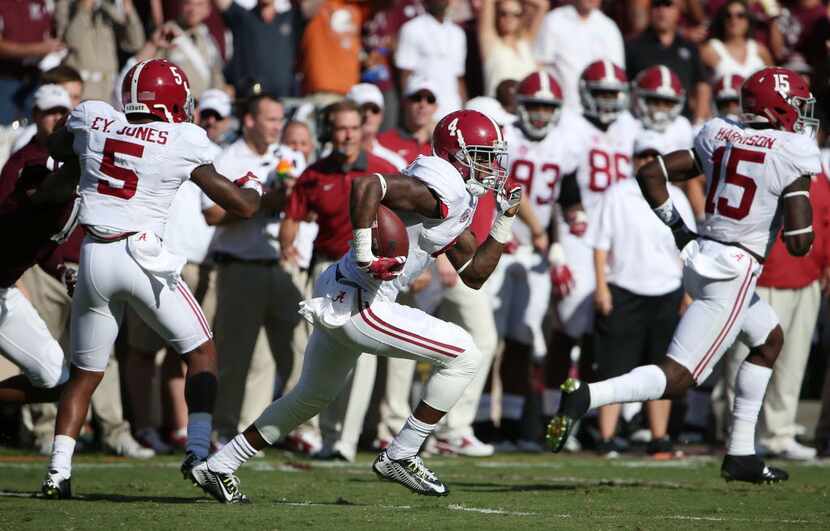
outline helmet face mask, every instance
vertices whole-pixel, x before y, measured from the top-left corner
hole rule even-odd
[[[556,125],[560,117],[563,100],[561,88],[555,78],[546,72],[542,71],[536,71],[525,77],[517,86],[516,92],[517,104],[517,111],[520,127],[527,137],[536,141],[542,140]]]
[[[683,101],[679,100],[652,96],[643,96],[637,98],[636,103],[638,116],[648,129],[654,130],[660,132],[664,132],[682,112]]]
[[[468,146],[455,154],[459,163],[467,169],[468,181],[468,190],[473,185],[471,192],[475,195],[481,195],[488,190],[498,193],[503,187],[507,179],[507,153],[506,142],[498,141],[492,146]],[[482,193],[476,194],[474,190],[483,189]]]
[[[681,113],[685,102],[685,92],[678,76],[666,66],[656,65],[642,71],[636,78],[634,84],[634,97],[635,101],[634,110],[637,116],[648,129],[663,133]]]

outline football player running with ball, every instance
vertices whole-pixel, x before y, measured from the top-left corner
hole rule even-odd
[[[210,329],[200,307],[179,275],[186,258],[170,254],[161,243],[172,200],[180,186],[189,178],[220,206],[240,217],[251,217],[259,208],[262,191],[260,183],[246,175],[233,183],[214,169],[210,155],[214,152],[204,130],[190,122],[193,104],[185,72],[169,61],[157,59],[138,63],[125,76],[121,90],[125,115],[101,101],[86,101],[72,111],[65,126],[49,138],[50,154],[65,164],[49,183],[44,181],[41,201],[49,201],[49,189],[59,204],[78,187],[81,200],[79,218],[87,233],[81,248],[81,256],[71,315],[71,370],[58,407],[52,455],[41,492],[48,498],[71,498],[71,461],[76,441],[88,409],[91,396],[102,379],[126,306],[133,308],[150,327],[181,354],[188,367],[184,394],[189,409],[187,454],[181,470],[187,478],[193,465],[207,457],[217,382],[217,357]],[[75,175],[67,175],[70,167],[76,167]]]
[[[373,471],[382,479],[396,482],[419,494],[441,496],[448,494],[447,486],[418,457],[419,448],[480,369],[483,358],[469,334],[460,327],[395,302],[399,290],[421,274],[439,254],[445,253],[465,284],[478,290],[495,269],[505,244],[511,237],[511,226],[522,196],[520,187],[505,191],[506,147],[499,128],[491,118],[472,110],[452,112],[438,123],[432,137],[434,156],[420,156],[400,174],[367,176],[353,181],[350,199],[350,215],[354,232],[350,252],[321,275],[316,284],[314,297],[302,304],[301,312],[315,325],[306,349],[301,379],[294,389],[270,405],[253,424],[215,454],[192,470],[193,476],[202,488],[221,502],[233,503],[246,501],[234,472],[256,453],[319,412],[338,395],[361,352],[430,361],[438,368],[426,386],[425,395],[392,443],[373,461]],[[372,247],[372,227],[381,204],[397,212],[406,228],[409,244],[408,256],[375,257]],[[480,196],[490,191],[497,193],[499,212],[486,241],[479,247],[469,227]]]
[[[766,466],[756,454],[754,442],[756,422],[773,366],[783,344],[783,334],[772,308],[752,291],[766,256],[783,223],[782,237],[790,254],[803,257],[813,243],[812,212],[809,200],[810,175],[820,172],[819,150],[814,139],[819,121],[813,118],[814,99],[805,82],[795,72],[782,68],[766,68],[750,76],[741,88],[742,124],[719,118],[711,119],[697,135],[693,150],[676,151],[647,164],[636,175],[644,195],[658,217],[672,229],[684,263],[684,285],[694,300],[683,316],[669,348],[667,359],[662,364],[641,366],[621,376],[588,385],[572,379],[565,381],[560,409],[548,427],[548,442],[555,453],[561,450],[573,424],[590,409],[613,403],[634,402],[676,397],[705,380],[718,360],[739,335],[751,351],[738,370],[729,441],[721,472],[724,479],[761,483],[779,482],[788,478],[786,471]],[[685,226],[669,197],[665,180],[682,181],[703,172],[707,179],[706,214],[699,236]]]

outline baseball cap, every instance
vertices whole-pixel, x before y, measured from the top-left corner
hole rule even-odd
[[[231,99],[227,93],[218,89],[207,89],[202,95],[199,101],[199,110],[202,112],[209,110],[216,112],[222,118],[228,117],[231,113]]]
[[[653,154],[661,154],[666,152],[665,142],[661,134],[655,131],[642,131],[635,139],[633,152],[636,157],[646,153]]]
[[[384,107],[384,101],[383,96],[380,90],[376,85],[369,83],[360,83],[351,87],[346,96],[346,98],[353,101],[359,105],[363,105],[368,103],[372,103],[383,109]]]
[[[515,116],[505,111],[500,102],[494,98],[485,96],[480,96],[468,100],[465,105],[465,109],[478,111],[490,117],[500,126],[505,126],[512,123],[516,120]]]
[[[427,91],[437,98],[438,98],[438,92],[435,83],[424,77],[413,75],[407,81],[404,93],[405,98],[422,91]]]
[[[34,106],[39,110],[44,111],[56,108],[63,108],[67,110],[72,108],[70,97],[67,91],[62,86],[55,84],[46,84],[38,88],[34,95]]]

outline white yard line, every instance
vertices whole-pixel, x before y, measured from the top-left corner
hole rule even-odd
[[[457,504],[451,504],[446,507],[450,510],[455,511],[471,512],[487,514],[493,514],[515,516],[539,516],[539,513],[527,512],[506,511],[501,509],[469,507]]]

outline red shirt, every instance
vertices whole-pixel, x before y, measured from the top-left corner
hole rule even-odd
[[[24,167],[32,165],[46,165],[49,158],[48,150],[38,142],[35,136],[31,141],[11,156],[0,173],[0,205],[13,193],[18,182],[18,178]],[[77,227],[69,239],[60,246],[60,251],[55,253],[55,257],[46,257],[50,264],[65,261],[79,263],[80,246],[84,236],[83,228]]]
[[[391,129],[379,134],[377,138],[379,143],[383,146],[395,152],[403,158],[407,163],[411,163],[419,155],[433,155],[431,143],[419,143],[411,134],[404,130],[399,128]]]
[[[308,167],[300,176],[289,199],[285,214],[288,218],[298,221],[305,220],[311,212],[316,213],[319,231],[314,243],[314,253],[326,259],[337,260],[348,251],[352,233],[349,210],[349,201],[351,185],[354,178],[376,172],[385,173],[397,173],[397,169],[384,160],[369,153],[362,151],[356,162],[349,168],[344,168],[342,164],[332,156],[320,160]]]
[[[815,236],[813,246],[809,254],[803,257],[793,257],[788,253],[779,233],[766,261],[761,275],[758,281],[758,286],[782,289],[800,289],[819,279],[823,270],[830,266],[830,184],[826,175],[819,175],[814,178],[810,192],[810,200],[813,210],[813,227]]]
[[[27,44],[41,42],[50,37],[52,32],[52,15],[48,8],[46,0],[0,0],[0,35],[3,41]],[[0,77],[7,78],[21,79],[25,73],[37,74],[37,68],[35,64],[25,65],[21,59],[0,59]]]

